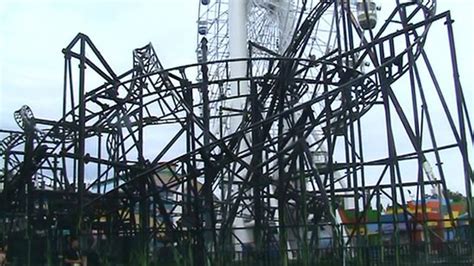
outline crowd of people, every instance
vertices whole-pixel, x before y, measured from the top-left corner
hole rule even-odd
[[[92,266],[99,265],[99,260],[97,254],[91,251],[83,252],[80,247],[80,243],[78,237],[67,237],[67,245],[64,250],[61,256],[59,256],[62,265],[69,266]],[[0,241],[0,266],[12,266],[17,265],[14,258],[12,259],[9,257],[8,246],[7,242],[5,240],[4,242]]]

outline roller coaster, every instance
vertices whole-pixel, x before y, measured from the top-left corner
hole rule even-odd
[[[0,179],[0,232],[9,245],[13,265],[61,265],[66,238],[78,235],[84,250],[99,254],[101,265],[348,265],[400,265],[429,264],[472,265],[474,254],[472,187],[474,177],[467,151],[473,137],[472,125],[459,77],[450,12],[436,13],[436,1],[397,1],[387,19],[377,28],[360,24],[347,2],[326,0],[302,8],[287,48],[282,52],[248,42],[249,57],[207,61],[208,40],[203,36],[199,47],[203,57],[199,63],[165,69],[151,44],[133,50],[133,66],[123,73],[116,73],[87,35],[80,33],[64,48],[64,77],[62,117],[57,120],[36,118],[27,105],[13,113],[20,130],[2,130],[1,154],[4,164]],[[440,40],[430,39],[430,27],[445,23],[448,49],[443,71],[453,73],[450,89],[441,86],[424,44]],[[314,57],[307,49],[317,24],[328,11],[338,13],[337,44],[333,50]],[[465,199],[461,210],[449,197],[448,188],[452,182],[465,183]],[[454,177],[445,170],[445,164],[454,164],[460,172]],[[245,66],[245,72],[236,75],[234,65]],[[438,212],[428,205],[429,198],[437,204]],[[455,103],[448,102],[448,95],[454,95]],[[415,191],[411,200],[406,191]]]

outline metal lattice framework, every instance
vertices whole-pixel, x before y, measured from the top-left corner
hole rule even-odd
[[[333,263],[362,263],[369,260],[400,264],[407,255],[425,254],[425,262],[433,259],[428,234],[443,240],[443,234],[429,226],[427,222],[449,223],[462,248],[447,247],[450,253],[468,261],[472,253],[471,235],[462,241],[456,230],[463,221],[453,215],[447,193],[447,175],[442,164],[455,154],[457,167],[463,170],[467,196],[467,225],[472,235],[471,186],[474,179],[467,152],[468,134],[472,135],[472,128],[458,77],[450,12],[435,14],[433,1],[415,1],[397,5],[377,32],[362,32],[350,8],[339,1],[321,1],[305,13],[305,19],[298,24],[287,49],[280,55],[261,49],[257,57],[220,60],[164,69],[151,44],[133,51],[133,68],[122,74],[115,73],[88,37],[80,33],[63,51],[65,59],[63,117],[57,121],[38,119],[27,106],[14,113],[22,132],[5,131],[1,149],[5,164],[2,176],[1,206],[4,231],[26,241],[31,255],[32,239],[60,239],[60,231],[67,229],[81,236],[93,235],[102,240],[101,252],[107,256],[125,259],[118,254],[128,240],[138,241],[129,246],[143,265],[150,264],[153,257],[148,254],[161,246],[168,249],[175,264],[190,265],[228,265],[232,262],[253,263],[257,265],[294,261],[300,265],[312,265],[329,259]],[[441,89],[425,48],[430,26],[435,23],[446,23],[451,56],[446,65],[452,66],[456,106],[449,105],[445,99],[446,90]],[[304,51],[319,20],[330,7],[344,18],[338,31],[338,41],[335,49],[318,58],[304,58]],[[363,231],[368,229],[367,213],[380,206],[382,198],[393,209],[393,219],[387,222],[378,217],[375,223],[380,234],[387,223],[393,227],[378,240],[381,247],[390,238],[388,255],[368,254],[365,249],[369,236]],[[438,190],[446,214],[434,220],[427,215],[426,204],[414,213],[408,209],[406,190],[416,191],[416,200],[424,202],[429,187]],[[439,137],[427,94],[434,95],[442,107],[449,139]],[[226,116],[239,123],[234,131],[224,135],[211,129],[211,125],[226,126]],[[247,65],[247,76],[235,78],[230,73],[230,65],[241,61]],[[402,232],[425,232],[424,245],[411,236],[406,244],[400,239]],[[244,109],[214,110],[224,101],[245,102]],[[349,201],[353,207],[354,217],[350,223],[341,218],[341,211]],[[212,93],[232,86],[238,87],[233,94],[226,91],[223,97],[212,97]],[[381,131],[380,139],[370,139],[373,128]],[[366,60],[373,65],[362,72],[358,67]],[[221,75],[211,75],[208,70],[219,68]],[[80,64],[76,73],[72,67],[74,61]],[[197,81],[193,80],[195,73],[202,73]],[[329,239],[331,244],[323,244],[323,238]]]

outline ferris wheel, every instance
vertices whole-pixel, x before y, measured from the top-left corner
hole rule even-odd
[[[245,46],[249,45],[248,49],[252,51],[251,55],[255,57],[264,53],[275,55],[283,55],[291,39],[298,24],[309,15],[310,11],[322,1],[316,0],[303,1],[299,0],[247,0],[243,1],[221,0],[201,0],[199,4],[197,39],[197,59],[200,63],[203,59],[203,52],[200,46],[200,40],[204,37],[208,39],[207,61],[213,61],[241,56],[244,54],[233,54],[231,50],[235,43],[240,42]],[[305,54],[318,58],[332,51],[337,45],[338,32],[337,28],[343,19],[342,9],[327,8],[318,19],[309,43],[305,49]],[[352,0],[349,2],[341,1],[341,5],[357,14],[358,26],[363,30],[373,29],[376,25],[378,8],[374,1],[364,0]],[[210,74],[218,75],[220,71],[216,71]],[[245,52],[250,56],[248,51]]]
[[[200,63],[238,58],[285,57],[293,37],[297,34],[296,29],[301,26],[302,21],[306,20],[319,5],[321,9],[311,35],[298,57],[313,60],[321,58],[336,51],[340,53],[353,48],[338,43],[342,25],[347,18],[345,14],[356,14],[355,25],[361,32],[370,31],[376,26],[378,6],[371,0],[360,0],[342,1],[336,5],[322,5],[320,0],[246,0],[242,1],[226,0],[200,0],[199,5],[197,27],[197,61]],[[243,102],[237,103],[224,100],[236,88],[217,86],[210,86],[209,90],[211,99],[210,110],[217,116],[222,115],[226,109],[238,110],[243,108]],[[227,135],[235,131],[237,122],[225,116],[219,123],[211,123],[211,132],[219,136]],[[220,79],[228,75],[226,65],[224,63],[211,65],[207,71],[210,78]],[[231,76],[236,78],[245,76],[248,68],[244,62],[231,63]],[[257,74],[268,72],[268,61],[253,63],[251,70]],[[344,63],[349,67],[361,70],[369,65],[367,61],[355,65],[358,58],[353,58]],[[202,74],[198,73],[198,81],[202,80]],[[206,40],[206,47],[202,46],[202,40]]]
[[[230,78],[239,79],[248,75],[248,71],[258,76],[268,73],[270,61],[265,60],[253,62],[249,70],[249,66],[243,61],[229,63],[232,59],[253,58],[275,58],[296,57],[311,60],[316,60],[335,53],[342,53],[354,48],[340,44],[340,28],[350,17],[343,17],[349,14],[357,14],[355,27],[360,31],[370,31],[376,26],[377,14],[377,7],[375,2],[366,0],[345,2],[335,5],[322,4],[319,0],[306,1],[302,0],[223,0],[219,1],[201,0],[199,4],[199,17],[197,23],[197,62],[203,63],[222,60],[222,63],[208,64],[207,78],[219,80]],[[239,117],[232,116],[232,112],[245,109],[245,96],[236,101],[226,99],[230,96],[238,94],[249,88],[248,83],[242,82],[233,82],[226,87],[209,85],[210,108],[211,116],[221,118],[210,123],[210,131],[217,136],[225,136],[237,131],[241,121]],[[298,29],[304,28],[303,21],[307,21],[315,16],[316,21],[310,35],[303,48],[299,48],[298,54],[293,54],[296,48],[291,46],[298,33]],[[314,146],[313,152],[316,160],[325,158],[326,148],[322,146]],[[344,62],[345,66],[362,71],[363,64],[356,65],[357,58]],[[321,139],[321,129],[316,129],[311,132],[310,142],[315,143]],[[310,89],[305,93],[297,98],[299,102],[307,101],[315,92]],[[277,126],[273,125],[269,135],[278,136]],[[321,101],[320,106],[314,105],[314,111],[319,113],[324,107]],[[307,75],[316,77],[318,70],[310,70]],[[252,237],[244,233],[240,239],[251,239]],[[199,75],[198,82],[202,81],[203,77]],[[361,43],[362,38],[354,42]],[[246,226],[243,222],[237,226]],[[249,94],[248,90],[242,94]],[[294,113],[295,117],[300,114]]]

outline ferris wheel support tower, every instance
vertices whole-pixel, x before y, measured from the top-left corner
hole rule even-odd
[[[247,29],[247,0],[229,0],[229,55],[230,59],[244,58],[248,58],[247,39],[248,34]],[[237,62],[230,63],[231,78],[242,78],[246,76],[247,66],[244,60]],[[242,82],[238,83],[232,83],[231,88],[231,95],[244,94],[249,94],[249,87]],[[244,102],[240,101],[230,101],[230,107],[234,110],[239,110],[243,109]],[[229,132],[235,132],[239,124],[239,121],[235,121],[231,118],[228,126],[230,130]]]
[[[229,0],[229,46],[230,58],[244,58],[248,56],[247,47],[247,1],[237,0]],[[240,66],[240,68],[234,67],[232,69],[235,75],[242,74],[240,75],[245,75],[245,68],[241,68],[245,64],[234,64],[234,66]]]
[[[229,0],[229,59],[248,58],[247,41],[248,37],[247,26],[247,0]],[[247,65],[245,61],[239,61],[230,63],[230,78],[245,78],[247,70]],[[232,82],[230,85],[230,95],[247,94],[249,93],[249,86],[244,82]],[[254,241],[252,232],[248,229],[235,229],[234,234],[245,243],[250,243]],[[227,133],[231,133],[236,132],[240,123],[240,118],[231,116],[228,122],[227,129],[228,129]],[[227,103],[232,110],[243,110],[244,108],[245,102],[241,100],[232,100]],[[245,228],[246,224],[242,218],[236,218],[234,222],[234,228]],[[230,187],[231,190],[235,189],[232,184]]]

